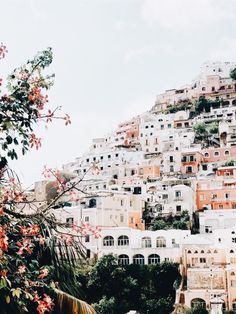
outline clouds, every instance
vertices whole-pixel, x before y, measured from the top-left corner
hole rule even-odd
[[[235,61],[236,59],[236,38],[224,38],[220,40],[219,41],[213,49],[209,53],[209,60],[212,61],[220,60],[221,61]]]
[[[227,3],[220,0],[144,0],[141,9],[141,15],[143,19],[147,24],[151,25],[155,24],[161,27],[173,30],[182,30],[186,31],[191,30],[201,30],[211,25],[214,25],[221,22],[232,20],[235,16],[232,9],[236,9],[236,3],[232,0],[227,0]]]
[[[156,51],[154,47],[150,46],[145,46],[140,48],[134,49],[129,49],[125,55],[125,61],[129,62],[130,61],[133,59],[134,59],[145,56],[151,56],[155,55]]]

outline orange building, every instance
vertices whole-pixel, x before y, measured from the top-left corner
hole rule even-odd
[[[222,167],[217,170],[215,178],[211,178],[206,180],[202,180],[198,181],[197,185],[196,196],[196,205],[198,210],[206,209],[236,209],[236,169],[235,165],[230,167]]]
[[[131,212],[131,210],[128,214],[128,227],[135,229],[144,230],[145,230],[145,225],[142,219],[142,213],[135,211]]]
[[[199,171],[200,165],[203,159],[203,157],[201,153],[197,151],[188,152],[183,152],[181,158],[181,173],[186,174],[195,174]]]
[[[236,158],[236,147],[231,147],[225,148],[219,147],[221,148],[210,148],[202,150],[203,160],[204,163],[210,163],[226,161],[231,159]]]

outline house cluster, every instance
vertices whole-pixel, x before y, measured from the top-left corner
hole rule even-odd
[[[115,131],[101,138],[94,139],[88,151],[75,160],[63,166],[63,172],[73,173],[73,180],[84,177],[79,186],[78,196],[73,202],[66,199],[63,208],[55,209],[57,216],[70,227],[75,224],[84,224],[101,228],[100,237],[87,234],[83,239],[89,259],[111,253],[116,255],[120,264],[155,264],[165,261],[172,261],[179,264],[182,277],[182,282],[177,292],[176,303],[189,307],[200,301],[208,310],[219,306],[221,311],[232,310],[236,312],[236,82],[230,76],[230,71],[236,67],[236,63],[226,62],[203,64],[199,76],[190,84],[178,89],[169,90],[157,96],[155,104],[150,111],[119,124]],[[178,221],[186,213],[189,220],[185,227],[176,229],[172,226],[160,229],[154,224],[158,220],[162,220],[162,227],[169,219]],[[45,193],[46,182],[37,186]]]

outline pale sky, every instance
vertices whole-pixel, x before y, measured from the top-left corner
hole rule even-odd
[[[189,82],[197,75],[201,64],[210,60],[236,61],[236,0],[70,0],[0,0],[1,7],[0,32],[0,41],[7,45],[9,52],[6,59],[0,63],[1,77],[39,52],[50,45],[54,52],[54,60],[50,70],[56,74],[55,84],[50,93],[50,107],[63,106],[63,111],[72,115],[72,125],[64,128],[63,123],[57,122],[50,126],[49,130],[42,129],[37,134],[43,138],[43,146],[38,152],[34,151],[13,164],[24,183],[28,184],[40,179],[43,166],[59,167],[64,163],[72,161],[86,151],[94,137],[100,137],[116,128],[117,124],[151,108],[155,101],[155,96],[166,89],[178,87]]]

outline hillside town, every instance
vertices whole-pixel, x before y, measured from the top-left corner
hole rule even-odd
[[[90,230],[97,231],[83,237],[82,241],[87,253],[87,259],[94,260],[111,253],[117,257],[120,265],[137,264],[156,264],[166,261],[178,262],[182,278],[181,283],[176,293],[176,306],[181,305],[190,308],[199,303],[212,313],[223,313],[230,310],[236,313],[236,82],[230,74],[235,67],[236,63],[228,62],[203,63],[198,76],[192,82],[178,89],[170,89],[157,96],[155,103],[150,110],[121,123],[113,132],[102,137],[93,139],[89,150],[75,160],[63,165],[63,172],[73,182],[79,181],[77,192],[73,197],[66,195],[55,206],[55,215],[73,231],[75,227],[86,227]],[[43,202],[48,196],[48,180],[35,183],[35,189],[28,192],[29,196]]]

